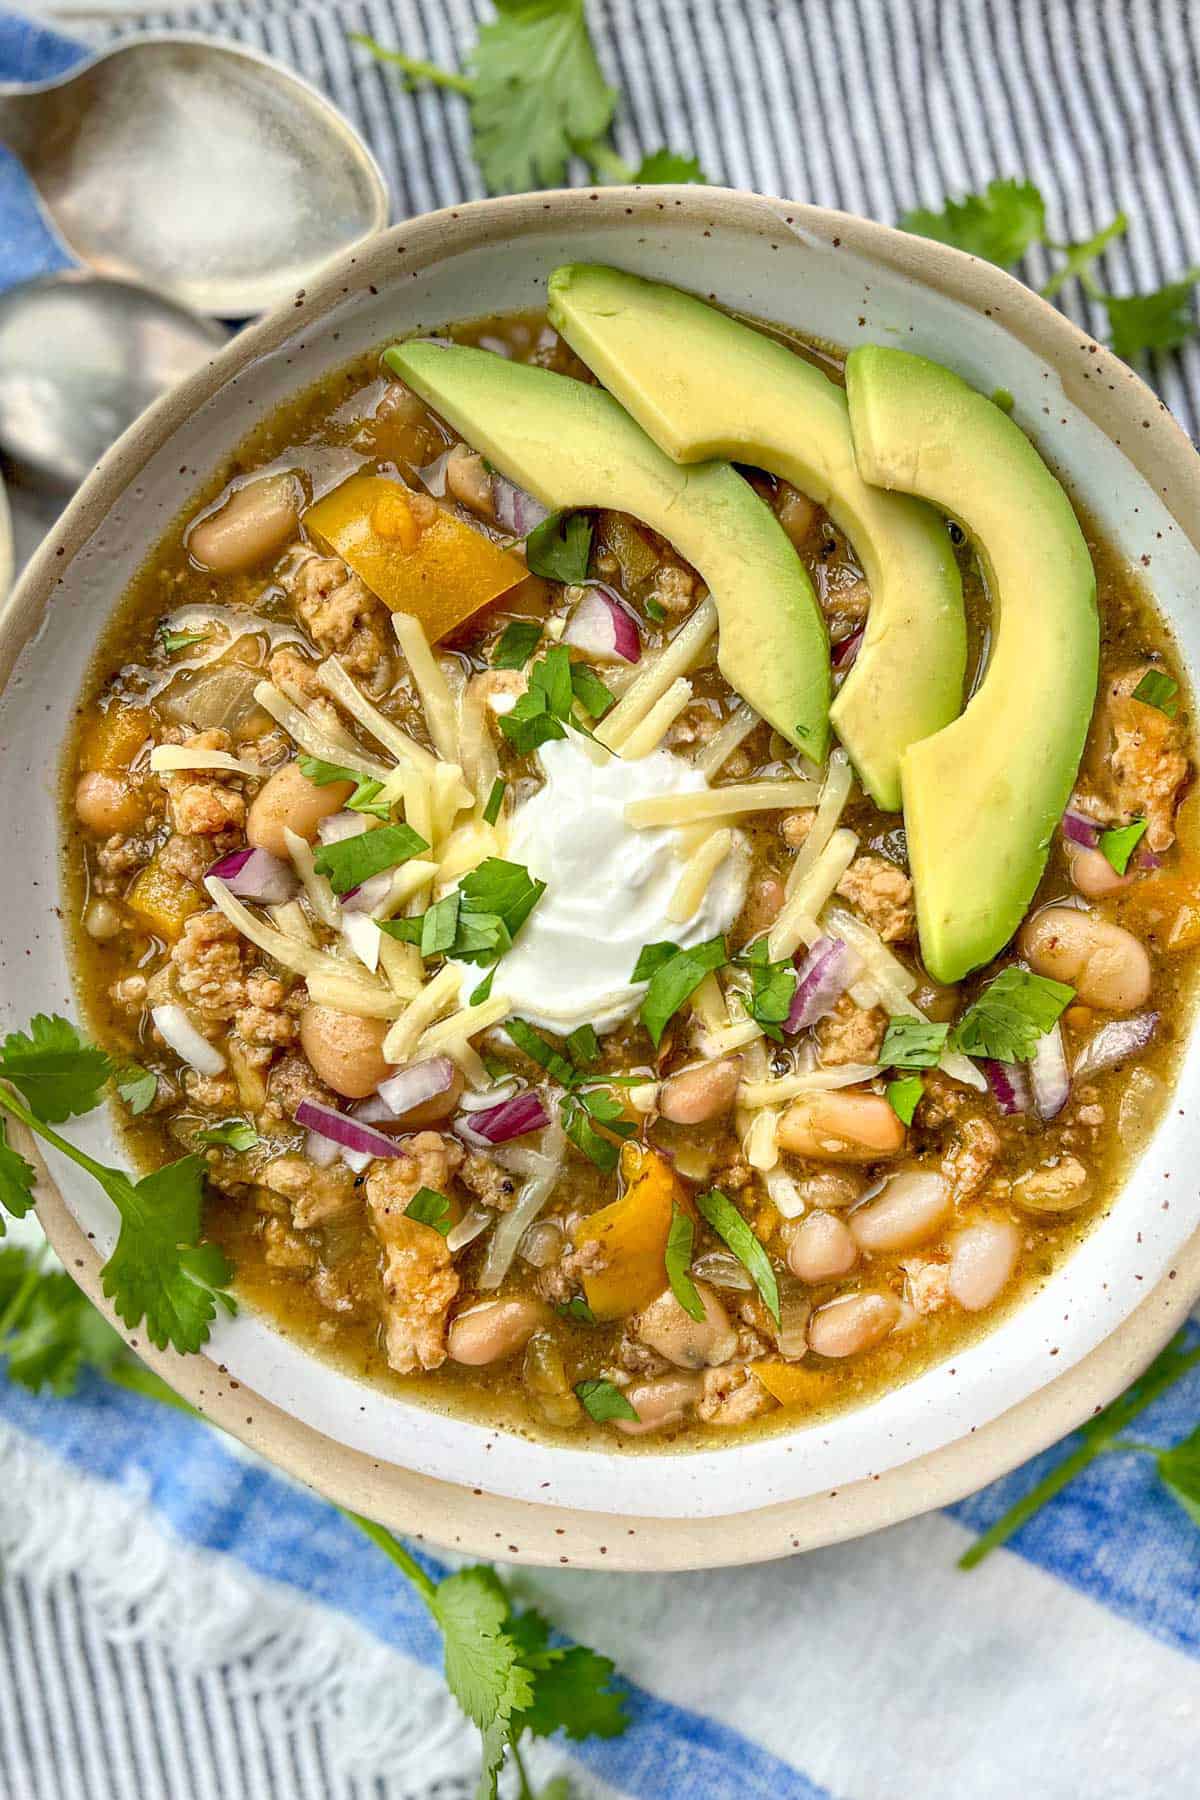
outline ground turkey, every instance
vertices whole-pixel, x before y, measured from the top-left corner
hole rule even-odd
[[[445,1239],[438,1231],[406,1216],[406,1208],[422,1186],[444,1193],[461,1157],[461,1151],[435,1132],[423,1132],[406,1141],[401,1157],[375,1161],[366,1180],[366,1195],[372,1226],[384,1252],[383,1278],[386,1355],[391,1366],[401,1373],[438,1368],[445,1360],[448,1313],[460,1286]]]

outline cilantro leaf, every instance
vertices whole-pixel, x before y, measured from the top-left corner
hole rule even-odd
[[[492,655],[492,667],[499,669],[523,669],[528,663],[538,646],[542,636],[542,627],[539,622],[528,620],[513,620],[506,626]]]
[[[566,1137],[599,1169],[608,1173],[616,1168],[620,1153],[618,1145],[605,1132],[623,1140],[631,1137],[637,1127],[625,1117],[623,1108],[613,1095],[600,1087],[586,1091],[569,1093],[560,1101],[560,1113]],[[593,1120],[603,1127],[603,1131],[596,1131]]]
[[[584,1298],[575,1295],[569,1301],[556,1305],[555,1310],[561,1318],[573,1322],[591,1326],[597,1323],[596,1316]]]
[[[1132,691],[1131,697],[1155,708],[1169,717],[1174,717],[1177,711],[1178,681],[1161,670],[1149,669]]]
[[[667,940],[643,945],[631,976],[631,982],[648,981],[662,967],[681,952],[680,946],[672,941]]]
[[[558,1082],[569,1087],[575,1079],[575,1071],[570,1062],[563,1056],[538,1032],[524,1020],[514,1017],[505,1021],[503,1029],[518,1049],[545,1070]]]
[[[980,995],[959,1022],[953,1034],[956,1048],[967,1054],[1008,1062],[1024,1062],[1033,1058],[1039,1039],[1051,1030],[1074,996],[1074,989],[1014,965],[1002,970]]]
[[[886,1087],[885,1095],[896,1116],[907,1126],[911,1126],[916,1108],[924,1093],[924,1083],[920,1075],[914,1074],[889,1082]]]
[[[526,558],[529,571],[546,579],[565,584],[578,584],[586,579],[594,527],[586,513],[575,511],[554,511],[529,533],[526,542]]]
[[[469,1006],[477,1006],[483,1004],[490,996],[496,973],[496,966],[492,966],[485,978],[471,992],[468,999]]]
[[[615,702],[614,694],[593,670],[586,663],[576,662],[571,665],[570,676],[573,696],[592,720],[601,719]]]
[[[144,1322],[147,1337],[160,1349],[171,1345],[181,1352],[198,1350],[207,1339],[218,1301],[232,1313],[235,1307],[226,1290],[233,1271],[216,1245],[200,1242],[204,1159],[191,1155],[155,1171],[136,1182],[121,1171],[96,1165],[91,1169],[120,1214],[121,1224],[116,1247],[102,1271],[102,1286],[123,1322],[132,1329]]]
[[[1195,1525],[1200,1526],[1200,1425],[1187,1438],[1172,1448],[1158,1453],[1156,1457],[1157,1470],[1167,1489],[1184,1510]]]
[[[506,785],[505,781],[498,776],[492,786],[482,813],[484,821],[490,825],[496,825],[502,809]]]
[[[39,1117],[53,1124],[92,1110],[99,1104],[102,1087],[113,1071],[106,1053],[83,1037],[71,1022],[60,1016],[39,1014],[30,1021],[28,1033],[11,1032],[0,1047],[0,1077],[13,1083]]]
[[[352,782],[355,790],[345,802],[347,809],[374,816],[386,822],[390,817],[390,805],[376,801],[383,784],[378,780],[360,776],[356,771],[304,753],[299,758],[299,766],[302,774],[315,785],[322,786],[335,782]]]
[[[883,1043],[879,1055],[880,1065],[900,1069],[915,1069],[936,1067],[949,1034],[949,1025],[903,1016],[894,1016],[889,1018]]]
[[[5,1122],[0,1118],[0,1238],[5,1235],[3,1211],[18,1219],[24,1218],[33,1206],[37,1173],[33,1166],[11,1146],[8,1140]]]
[[[568,1055],[577,1069],[586,1069],[595,1066],[600,1057],[600,1045],[595,1029],[590,1023],[579,1027],[568,1035],[565,1041]]]
[[[563,721],[550,710],[545,690],[532,687],[520,696],[508,712],[499,716],[499,725],[502,733],[519,755],[528,755],[547,742],[565,738],[567,734]]]
[[[426,1186],[422,1186],[405,1209],[405,1216],[430,1227],[444,1237],[449,1233],[452,1223],[450,1202],[445,1195]]]
[[[1176,349],[1195,335],[1196,319],[1193,304],[1194,291],[1200,278],[1200,266],[1194,266],[1178,279],[1148,294],[1119,297],[1088,288],[1104,306],[1107,314],[1112,348],[1116,355],[1130,361],[1144,351]]]
[[[316,871],[327,876],[336,894],[345,895],[374,875],[396,867],[429,847],[428,843],[407,824],[383,826],[321,847],[313,861]]]
[[[959,201],[948,199],[941,213],[920,209],[905,214],[900,221],[902,230],[950,245],[1006,268],[1017,262],[1032,244],[1044,237],[1045,211],[1043,196],[1032,182],[1009,178],[993,179],[982,194],[966,195]]]
[[[580,1741],[588,1737],[612,1738],[627,1729],[623,1691],[609,1686],[616,1672],[612,1660],[585,1646],[551,1647],[535,1642],[522,1645],[523,1662],[533,1673],[533,1701],[514,1719],[514,1731],[527,1730],[536,1737],[549,1737],[561,1729],[569,1739]],[[525,1613],[510,1622],[510,1629],[517,1639],[532,1615]]]
[[[665,1266],[671,1290],[680,1306],[694,1321],[701,1322],[705,1319],[705,1308],[691,1275],[691,1267],[695,1229],[693,1219],[674,1202],[665,1251]]]
[[[36,1392],[46,1388],[61,1396],[75,1390],[81,1372],[86,1366],[104,1374],[125,1354],[125,1343],[64,1271],[41,1272],[11,1330],[0,1340],[0,1353],[6,1358],[8,1375],[13,1381]],[[19,1258],[22,1272],[35,1267],[25,1251],[9,1250],[4,1256]],[[0,1280],[0,1292],[7,1285]]]
[[[1068,244],[1050,244],[1051,248],[1064,254],[1066,260],[1063,265],[1039,291],[1047,299],[1053,298],[1069,279],[1085,276],[1110,243],[1123,235],[1127,229],[1128,222],[1125,213],[1119,212],[1111,222],[1088,239]]]
[[[450,1575],[436,1585],[428,1604],[443,1634],[446,1680],[451,1693],[470,1720],[484,1732],[502,1727],[501,1757],[507,1735],[507,1726],[514,1713],[530,1705],[533,1698],[533,1680],[520,1663],[518,1647],[505,1629],[509,1611],[508,1599],[493,1569],[472,1566]]]
[[[462,878],[458,888],[418,916],[378,921],[380,929],[392,938],[420,947],[424,956],[442,954],[483,965],[494,964],[508,949],[545,890],[545,883],[534,880],[524,866],[496,858],[488,858]],[[478,988],[470,1000],[477,1005]]]
[[[252,1149],[260,1140],[255,1127],[245,1119],[236,1118],[224,1121],[220,1125],[198,1132],[195,1139],[198,1143],[208,1146],[227,1147],[239,1153]]]
[[[725,938],[720,936],[687,950],[678,950],[668,959],[660,962],[651,977],[649,987],[640,1007],[640,1016],[656,1047],[660,1045],[667,1023],[688,999],[708,973],[722,966],[728,959]],[[638,979],[648,953],[644,948],[635,967],[633,979]]]
[[[777,1280],[766,1251],[746,1220],[733,1203],[721,1190],[714,1188],[697,1197],[696,1206],[702,1216],[747,1270],[776,1323],[780,1323],[780,1304]]]
[[[164,630],[159,633],[161,646],[168,657],[206,641],[208,633],[204,631],[196,632],[180,632],[176,633]]]
[[[420,940],[420,954],[425,960],[448,952],[455,942],[461,905],[461,890],[456,889],[429,907],[422,917],[422,926]]]
[[[134,1116],[139,1116],[149,1109],[157,1094],[158,1080],[156,1075],[135,1063],[131,1063],[118,1071],[115,1080],[117,1091]]]
[[[475,155],[489,192],[500,194],[562,184],[574,145],[605,133],[611,121],[617,95],[604,81],[588,32],[583,0],[497,0],[496,18],[482,27],[472,57],[471,113]]]
[[[1138,819],[1125,826],[1103,831],[1099,838],[1098,847],[1117,874],[1122,875],[1126,873],[1131,856],[1148,828],[1148,820]]]
[[[696,157],[674,152],[664,147],[647,154],[633,174],[633,183],[642,185],[663,184],[707,184],[707,180]]]
[[[544,893],[546,884],[532,877],[526,867],[500,858],[488,857],[460,881],[460,937],[470,918],[484,916],[500,918],[511,943]],[[457,954],[467,956],[467,950],[458,949]]]
[[[790,960],[770,962],[766,938],[760,938],[734,958],[734,962],[750,971],[752,988],[748,1003],[749,1016],[762,1026],[765,1035],[777,1041],[782,1041],[782,1024],[787,1020],[796,988],[797,977],[794,965]]]
[[[605,1378],[593,1378],[577,1382],[574,1390],[584,1408],[595,1422],[604,1423],[618,1419],[638,1421],[639,1415],[624,1393],[611,1381]]]

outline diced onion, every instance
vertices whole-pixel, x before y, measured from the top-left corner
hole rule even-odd
[[[1025,1070],[1020,1064],[1003,1062],[993,1059],[983,1059],[982,1066],[1000,1111],[1009,1116],[1029,1111],[1030,1097]]]
[[[1063,835],[1069,842],[1085,848],[1094,848],[1098,846],[1100,834],[1100,828],[1097,823],[1082,813],[1070,809],[1063,814],[1061,824]]]
[[[1046,1123],[1061,1113],[1068,1099],[1071,1081],[1060,1027],[1057,1023],[1039,1041],[1029,1067],[1034,1103],[1039,1117]]]
[[[636,664],[641,658],[641,642],[635,619],[614,591],[602,583],[591,584],[573,611],[563,633],[563,641],[575,647],[594,660]]]
[[[367,913],[345,910],[342,917],[341,930],[347,944],[370,973],[375,974],[378,968],[381,937],[379,926]]]
[[[471,1114],[469,1126],[464,1132],[485,1140],[489,1145],[501,1144],[544,1128],[549,1122],[549,1115],[540,1094],[535,1089],[528,1089],[491,1107],[475,1111]],[[461,1130],[464,1122],[459,1121]]]
[[[831,1013],[844,992],[857,978],[861,966],[853,952],[841,939],[822,938],[811,949],[798,968],[797,982],[784,1031],[792,1035],[809,1028]]]
[[[499,1287],[507,1273],[524,1232],[539,1214],[551,1196],[562,1172],[565,1137],[560,1126],[556,1122],[551,1124],[544,1135],[541,1154],[546,1158],[548,1165],[544,1172],[533,1177],[522,1191],[512,1209],[501,1217],[494,1231],[478,1281],[480,1290],[489,1291]]]
[[[369,1160],[377,1157],[392,1158],[402,1153],[395,1141],[361,1121],[311,1100],[302,1100],[295,1113],[296,1122],[321,1137],[330,1140],[342,1149]]]
[[[479,1206],[474,1206],[466,1211],[458,1224],[451,1228],[446,1237],[446,1246],[452,1255],[456,1254],[480,1236],[491,1224],[495,1216],[494,1212]]]
[[[524,538],[549,516],[549,510],[532,496],[493,469],[491,476],[492,493],[496,520],[503,530],[518,538]],[[442,475],[444,493],[444,464]]]
[[[165,1043],[189,1066],[202,1076],[215,1077],[226,1069],[226,1057],[200,1033],[183,1007],[175,1003],[165,1003],[152,1008],[151,1015],[155,1026]]]
[[[306,1158],[319,1168],[326,1169],[330,1167],[338,1160],[339,1150],[337,1143],[313,1130],[308,1130],[306,1134],[304,1153]]]
[[[1073,1075],[1075,1080],[1107,1070],[1146,1049],[1154,1037],[1159,1021],[1158,1012],[1153,1012],[1129,1018],[1111,1021],[1100,1028],[1084,1048],[1074,1064]]]
[[[400,1070],[380,1084],[376,1093],[393,1117],[400,1118],[429,1101],[449,1091],[454,1084],[456,1072],[452,1059],[443,1056],[429,1058]]]
[[[262,848],[247,848],[230,853],[211,866],[207,873],[225,881],[231,892],[243,899],[252,900],[264,905],[281,905],[294,897],[300,885],[296,875],[282,860]]]

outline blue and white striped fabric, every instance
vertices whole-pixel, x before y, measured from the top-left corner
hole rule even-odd
[[[580,1796],[669,1796],[671,1800],[874,1800],[915,1789],[927,1800],[1139,1800],[1192,1792],[1200,1716],[1200,1538],[1139,1457],[1106,1457],[972,1575],[953,1567],[963,1548],[1042,1474],[1054,1452],[952,1510],[780,1566],[658,1578],[518,1571],[515,1585],[564,1629],[612,1654],[631,1684],[633,1724],[626,1738],[603,1745],[539,1747],[530,1760],[538,1780],[567,1769]],[[0,1797],[4,1800],[367,1800],[469,1794],[474,1747],[439,1683],[437,1641],[420,1605],[375,1551],[335,1512],[197,1423],[96,1383],[71,1401],[39,1400],[0,1386]],[[627,158],[661,142],[697,151],[712,178],[889,217],[1000,175],[1029,173],[1047,193],[1054,236],[1082,239],[1122,207],[1132,226],[1106,267],[1113,289],[1148,288],[1200,261],[1200,7],[1178,0],[594,0],[589,9],[608,74],[626,98],[617,140]],[[217,1],[139,22],[225,31],[298,65],[360,123],[391,179],[399,216],[478,192],[460,101],[436,94],[408,95],[346,45],[347,30],[366,30],[419,56],[454,62],[473,35],[473,0]],[[60,262],[13,167],[0,161],[0,283]],[[0,76],[32,77],[66,65],[74,51],[65,40],[0,16]],[[1190,430],[1200,421],[1200,352],[1191,350],[1148,371]],[[1199,1372],[1138,1421],[1142,1438],[1175,1442],[1200,1418]]]

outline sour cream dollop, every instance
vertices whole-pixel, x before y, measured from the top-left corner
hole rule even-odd
[[[747,891],[748,859],[741,838],[718,867],[696,912],[684,923],[669,920],[666,913],[686,861],[687,847],[676,828],[637,829],[625,823],[625,806],[642,797],[702,791],[708,786],[703,774],[662,748],[634,762],[612,757],[597,763],[576,740],[551,741],[539,751],[546,782],[513,814],[506,856],[548,884],[545,892],[497,971],[496,989],[509,999],[513,1012],[560,1036],[590,1022],[600,1033],[611,1029],[635,1011],[647,987],[629,979],[643,945],[667,939],[687,948],[728,930],[740,911]]]

